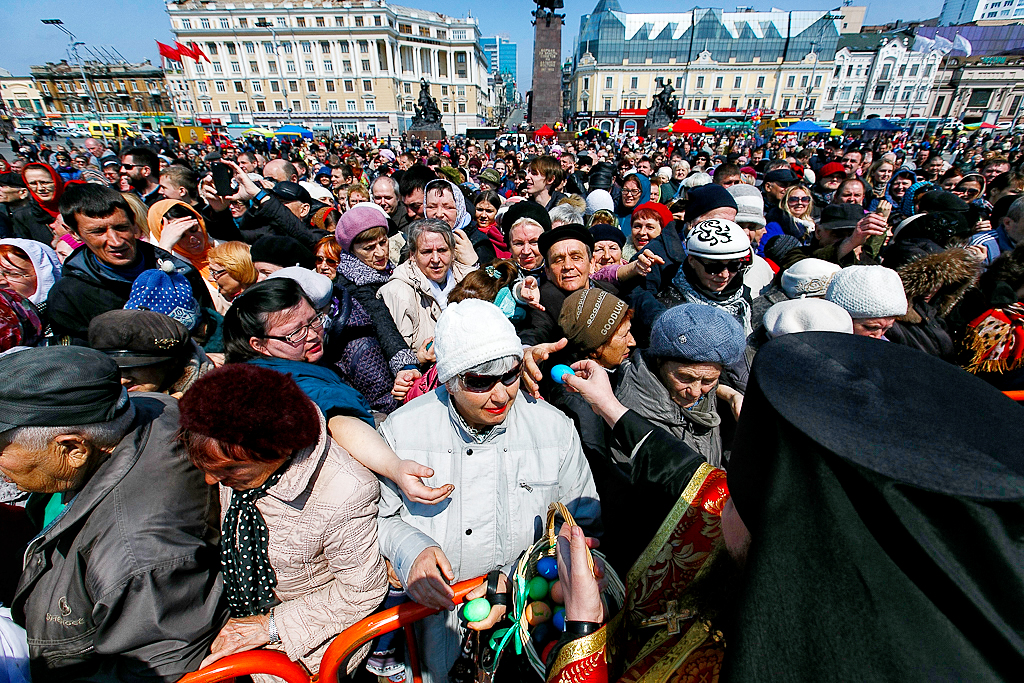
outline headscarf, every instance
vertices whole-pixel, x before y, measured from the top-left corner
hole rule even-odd
[[[162,220],[173,205],[182,205],[191,212],[197,220],[204,243],[203,251],[197,255],[191,254],[183,249],[177,244],[173,247],[173,251],[192,265],[201,275],[204,281],[208,281],[210,276],[208,254],[213,245],[207,233],[204,220],[200,213],[188,204],[179,200],[164,199],[157,202],[149,209],[147,220],[152,242],[158,244],[162,233]]]
[[[967,203],[981,208],[991,213],[993,206],[986,198],[987,183],[983,175],[976,173],[967,173],[957,183],[958,186],[966,181],[974,181],[979,183],[981,187],[979,195],[974,199]]]
[[[33,162],[25,165],[22,171],[22,178],[25,182],[29,193],[33,200],[48,214],[55,220],[59,214],[59,200],[65,188],[65,182],[56,170],[47,164],[38,162]],[[24,173],[31,168],[37,168],[45,170],[51,177],[55,185],[54,194],[53,198],[45,202],[41,199],[29,185]]]
[[[893,196],[891,191],[894,183],[901,175],[909,175],[911,178],[912,184],[917,175],[911,170],[904,168],[900,168],[895,171],[887,186],[884,199],[890,203],[894,208],[901,211],[902,203],[906,196],[905,194],[897,201]]]
[[[265,483],[257,488],[245,490],[232,490],[229,505],[224,517],[221,556],[226,598],[232,615],[236,618],[266,614],[276,601],[273,589],[277,584],[277,578],[269,559],[269,533],[264,519],[256,506],[256,501],[263,497],[281,478],[286,468],[281,468],[269,477]]]
[[[36,309],[22,296],[12,291],[0,289],[0,354],[18,346],[35,346],[43,338],[43,327]]]
[[[913,216],[916,212],[914,206],[914,196],[917,191],[924,187],[931,187],[934,185],[929,181],[917,181],[909,187],[904,195],[903,200],[899,209],[901,214],[905,216]]]
[[[631,224],[632,214],[636,207],[641,205],[650,201],[651,186],[648,178],[642,174],[638,173],[633,173],[623,178],[623,187],[628,180],[633,179],[640,185],[641,193],[636,206],[631,209],[625,206],[620,195],[615,211],[619,219],[619,228],[628,236],[631,232]]]
[[[0,240],[0,244],[6,244],[20,248],[28,255],[34,269],[37,281],[35,292],[27,298],[36,306],[45,304],[49,291],[61,277],[61,265],[55,250],[49,246],[34,240],[14,238]]]
[[[465,197],[457,185],[446,179],[437,179],[428,182],[424,188],[424,202],[426,202],[426,197],[428,192],[439,185],[447,185],[451,190],[456,205],[457,211],[456,223],[452,229],[463,229],[471,223],[471,218],[466,207]]]

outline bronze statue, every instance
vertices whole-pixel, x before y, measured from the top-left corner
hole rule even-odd
[[[442,116],[434,98],[430,95],[429,84],[425,79],[421,79],[420,83],[421,87],[418,98],[418,102],[414,106],[414,115],[410,129],[416,130],[441,129]]]

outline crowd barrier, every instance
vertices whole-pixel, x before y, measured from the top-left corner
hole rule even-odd
[[[289,660],[286,655],[278,651],[256,650],[230,655],[181,679],[178,683],[214,683],[232,680],[237,677],[255,674],[267,674],[276,676],[289,683],[334,683],[348,658],[361,646],[378,636],[410,625],[439,611],[413,602],[409,602],[369,616],[347,629],[334,639],[322,657],[318,675],[310,677],[300,665]],[[478,577],[454,584],[452,588],[455,593],[454,603],[460,605],[469,592],[484,582],[485,577]],[[412,637],[411,629],[406,629],[405,634],[413,676],[413,683],[421,683],[421,679],[415,641]]]

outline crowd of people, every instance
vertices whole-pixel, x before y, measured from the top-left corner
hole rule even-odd
[[[1024,664],[1024,547],[1019,532],[1024,476],[1021,409],[999,392],[1024,388],[1024,160],[1016,138],[977,134],[912,141],[904,133],[859,140],[715,135],[501,146],[456,138],[425,146],[403,140],[248,138],[232,148],[160,142],[113,149],[91,137],[82,146],[20,143],[0,174],[0,509],[9,540],[0,571],[0,635],[6,664],[32,681],[172,681],[227,656],[259,648],[277,650],[315,674],[332,638],[373,612],[411,600],[439,611],[414,628],[425,682],[474,680],[472,637],[508,627],[518,559],[540,538],[549,505],[561,503],[575,520],[561,527],[556,555],[565,606],[563,634],[543,655],[551,681],[637,680],[655,670],[679,680],[1006,680]],[[400,639],[390,636],[362,647],[342,668],[349,677],[406,681],[408,661]],[[488,575],[467,599],[487,597],[490,613],[470,623],[457,611],[452,583]],[[524,658],[505,651],[497,680],[533,678]],[[603,593],[609,572],[622,578],[627,591],[620,605]]]

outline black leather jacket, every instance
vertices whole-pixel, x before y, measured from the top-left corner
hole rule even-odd
[[[170,683],[197,669],[228,615],[221,603],[222,586],[217,543],[219,536],[217,492],[188,461],[174,437],[178,426],[177,401],[161,394],[133,394],[136,415],[131,431],[92,475],[57,519],[29,544],[20,582],[11,608],[15,620],[27,628],[33,681],[39,683],[81,681],[138,681]]]

